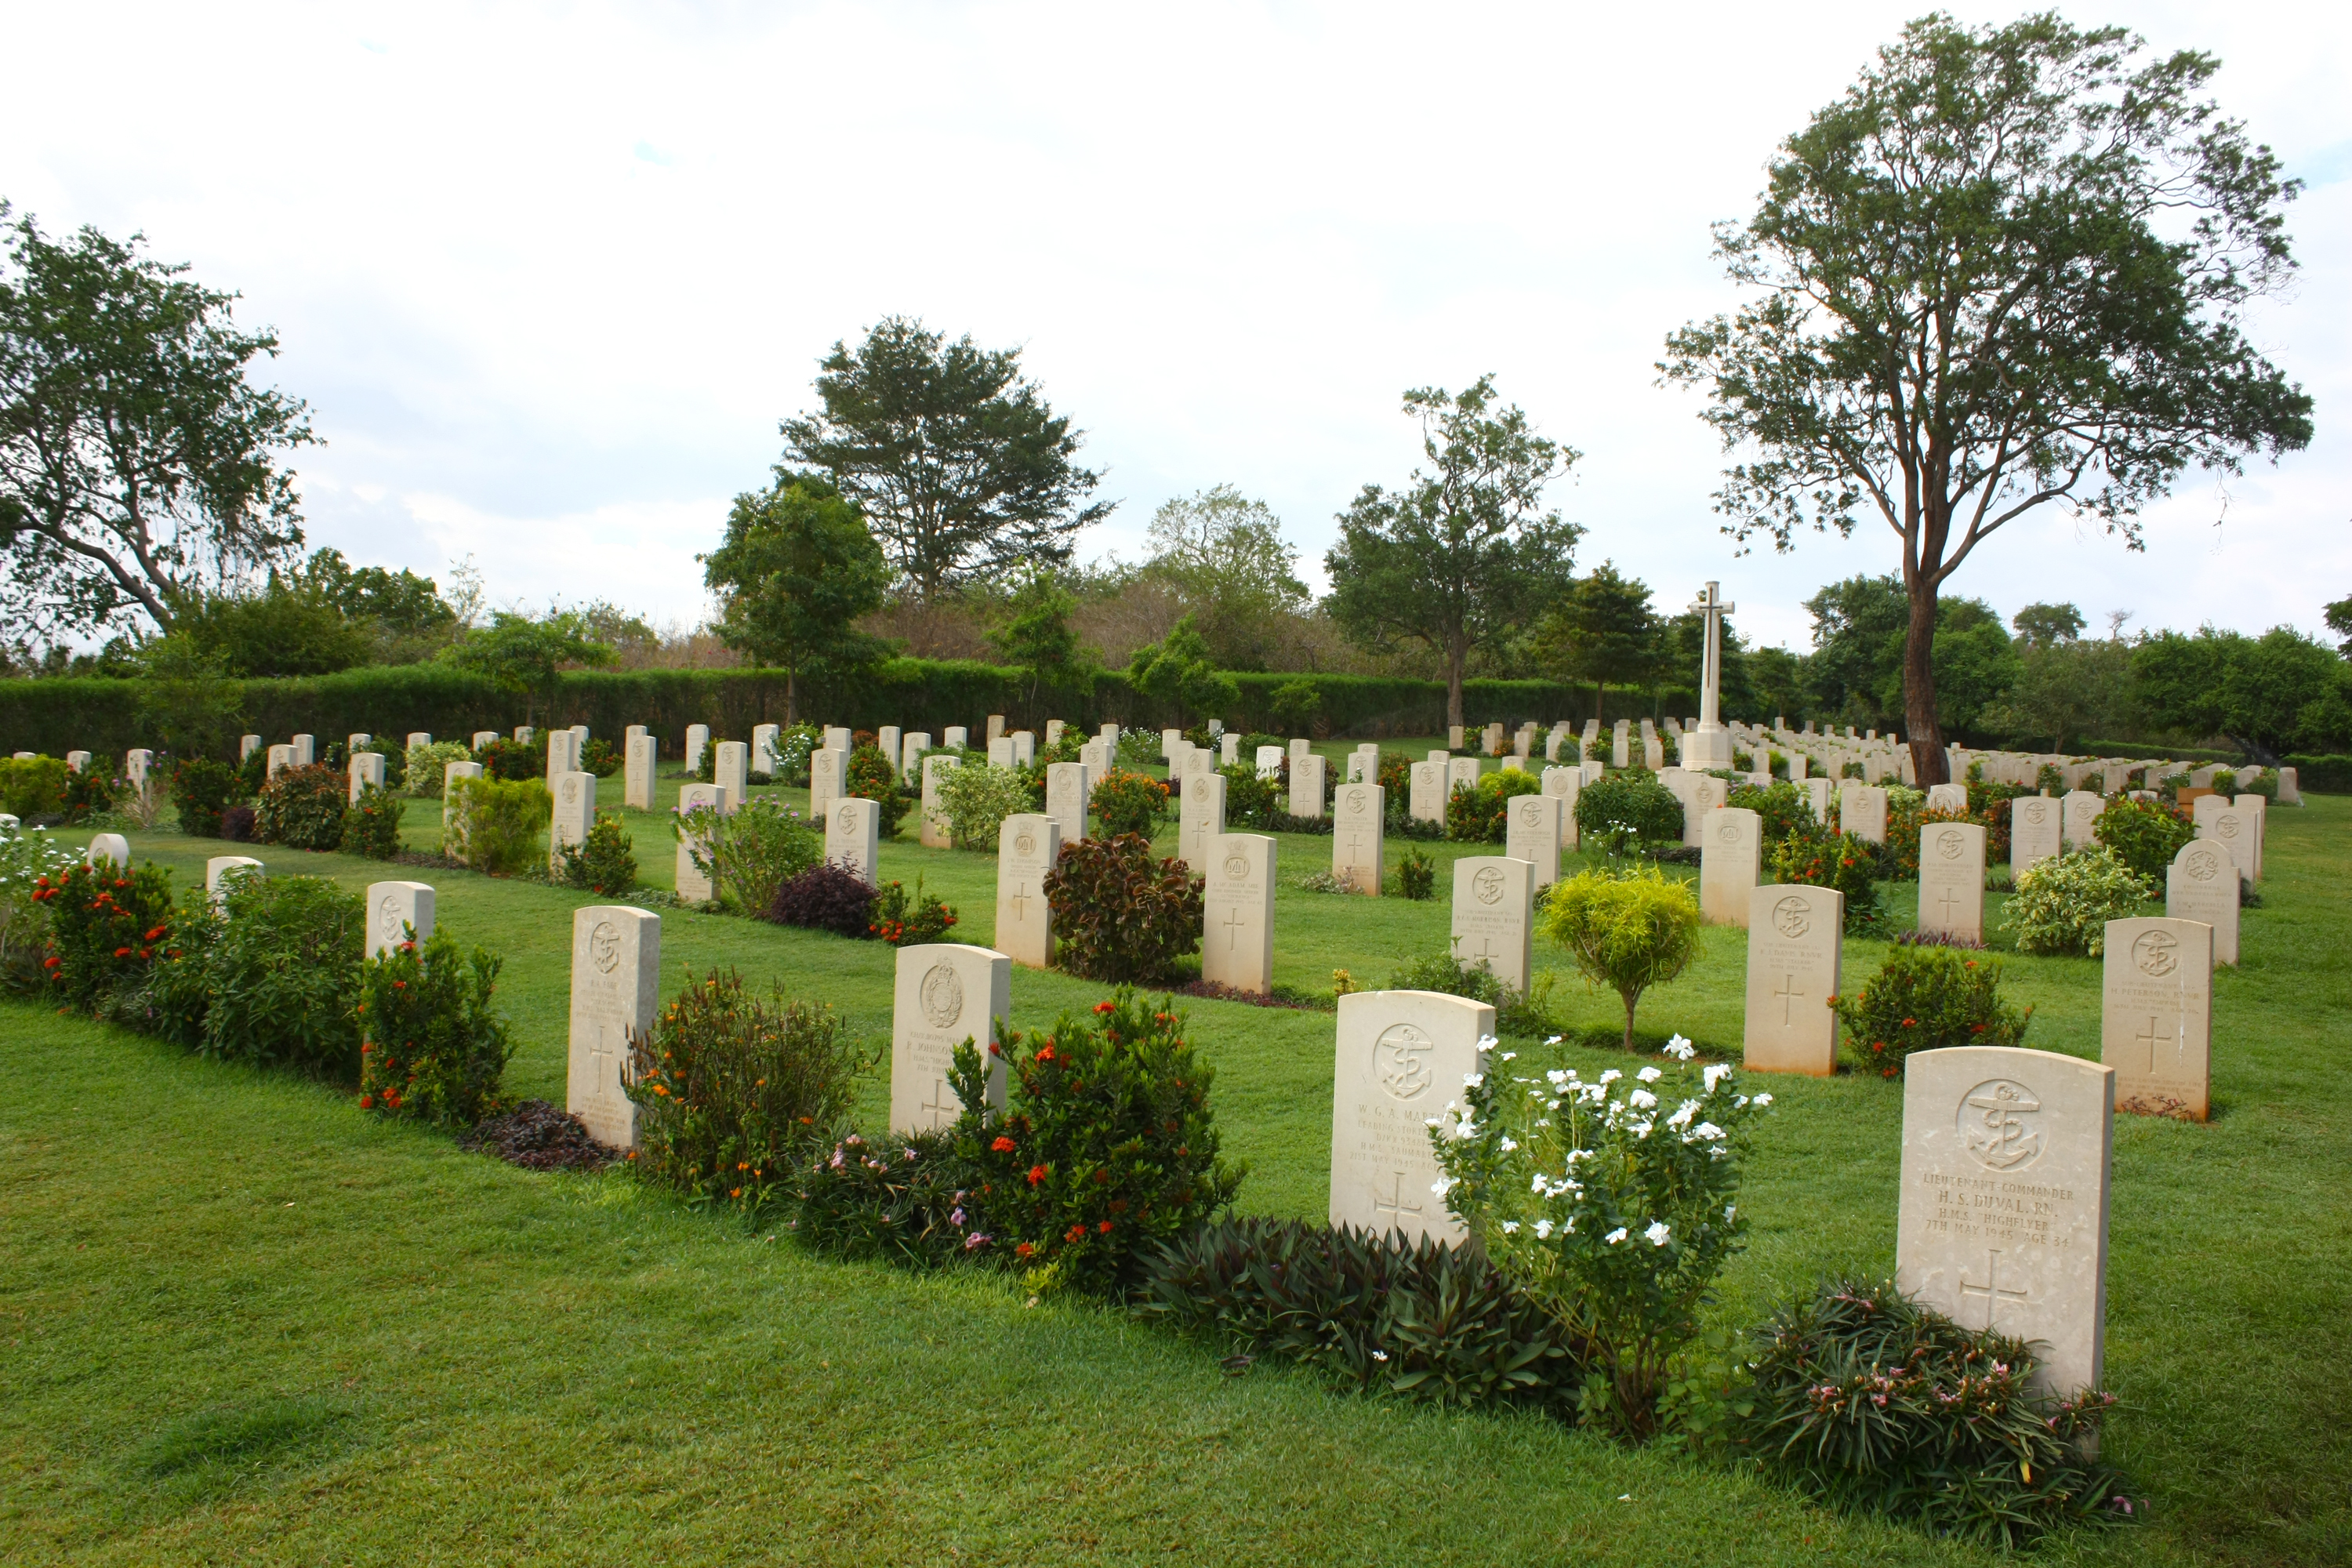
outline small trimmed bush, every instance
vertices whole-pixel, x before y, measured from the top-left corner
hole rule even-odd
[[[1651,773],[1612,773],[1581,788],[1575,809],[1580,841],[1595,842],[1614,857],[1640,845],[1679,844],[1685,825],[1682,803]]]
[[[2044,859],[2020,874],[2002,914],[2003,928],[2014,931],[2017,951],[2024,953],[2103,955],[2105,922],[2140,913],[2142,906],[2158,896],[2158,889],[2131,870],[2115,852],[2101,847]]]
[[[332,851],[341,847],[349,797],[349,781],[341,772],[324,764],[282,768],[265,788],[257,804],[257,838],[261,842],[315,851]]]
[[[969,1040],[955,1050],[955,1089],[967,1110],[957,1124],[958,1154],[978,1169],[982,1199],[1000,1257],[1028,1266],[1034,1289],[1063,1288],[1105,1296],[1136,1285],[1160,1247],[1190,1234],[1231,1204],[1246,1169],[1223,1161],[1208,1098],[1214,1069],[1196,1058],[1185,1035],[1184,1015],[1122,990],[1085,1015],[1064,1015],[1050,1031],[1005,1031],[987,1048],[1009,1065],[1008,1105],[1001,1119],[984,1114],[985,1074],[979,1047]]]
[[[340,847],[344,852],[373,859],[390,860],[401,848],[400,833],[405,801],[403,795],[374,784],[364,785],[359,799],[346,807]]]
[[[215,1058],[292,1066],[348,1083],[359,1079],[361,1065],[359,1016],[365,925],[364,900],[320,876],[244,876],[226,880],[217,910],[200,889],[192,889],[172,922],[167,950],[126,1021]]]
[[[1540,910],[1539,931],[1564,950],[1589,982],[1608,986],[1620,995],[1625,1009],[1624,1048],[1633,1050],[1636,1010],[1640,995],[1650,986],[1676,979],[1697,954],[1700,912],[1691,886],[1650,868],[1620,875],[1596,868],[1554,885]]]
[[[2153,803],[2121,797],[2109,801],[2094,824],[2095,842],[2112,852],[2132,873],[2160,885],[2176,856],[2194,838],[2194,826],[2166,807]]]
[[[845,794],[877,803],[880,837],[887,839],[896,837],[902,818],[918,802],[918,796],[908,792],[900,779],[896,762],[884,756],[878,747],[869,742],[857,747],[850,754],[845,774]]]
[[[1761,842],[1769,847],[1794,835],[1810,834],[1816,826],[1807,793],[1793,784],[1782,779],[1765,788],[1750,784],[1735,786],[1728,794],[1726,804],[1731,807],[1753,810],[1759,814]]]
[[[746,989],[738,973],[713,969],[698,983],[690,982],[658,1013],[651,1036],[632,1039],[629,1096],[638,1108],[638,1146],[629,1158],[638,1178],[679,1192],[692,1204],[728,1207],[750,1217],[791,1193],[805,1152],[826,1137],[853,1104],[853,1079],[874,1059],[857,1047],[831,1009],[787,996],[779,986],[764,996]]]
[[[182,833],[191,837],[219,838],[224,811],[242,799],[243,781],[237,771],[224,763],[202,758],[180,760],[172,770],[170,790]]]
[[[1056,964],[1072,974],[1107,982],[1155,982],[1170,976],[1179,957],[1198,950],[1202,928],[1204,879],[1192,877],[1177,858],[1153,859],[1150,843],[1139,835],[1125,834],[1109,839],[1089,839],[1063,847],[1057,863],[1043,880],[1056,941]]]
[[[43,755],[27,758],[0,758],[0,809],[26,821],[38,817],[63,815],[70,774],[62,760]]]
[[[562,846],[560,872],[564,882],[610,897],[625,894],[636,886],[638,869],[632,841],[618,814],[599,810],[582,843]]]
[[[940,813],[947,822],[955,848],[995,854],[1003,819],[1033,809],[1027,782],[1021,770],[997,768],[968,761],[954,768],[940,771],[936,786]]]
[[[62,815],[65,825],[71,826],[85,822],[91,816],[110,809],[123,783],[89,768],[68,774],[62,798]]]
[[[413,797],[437,799],[443,796],[447,763],[468,761],[474,756],[468,745],[456,742],[435,742],[410,746],[406,752],[403,767],[403,791]]]
[[[492,741],[472,755],[483,765],[487,779],[512,783],[538,781],[544,784],[548,766],[549,733],[543,729],[535,731],[532,740],[524,742],[507,736]]]
[[[1475,784],[1456,784],[1450,793],[1446,807],[1446,837],[1460,842],[1502,843],[1507,839],[1508,801],[1518,796],[1541,793],[1541,784],[1537,775],[1517,768],[1505,768],[1482,775]]]
[[[1398,892],[1404,900],[1424,901],[1434,898],[1435,867],[1428,855],[1416,847],[1409,847],[1400,860],[1398,869]]]
[[[1114,768],[1093,785],[1089,803],[1098,825],[1099,836],[1107,839],[1132,834],[1148,839],[1166,813],[1171,796],[1168,785],[1141,773]],[[1127,752],[1127,741],[1121,741],[1121,754]]]
[[[1738,1424],[1738,1442],[1767,1472],[1838,1507],[1912,1521],[1935,1534],[2012,1552],[2063,1526],[2117,1524],[2133,1516],[2116,1473],[2091,1458],[2092,1442],[2113,1398],[2086,1389],[2047,1400],[2031,1390],[2038,1358],[2029,1342],[1965,1327],[1902,1296],[1890,1282],[1828,1281],[1755,1331],[1751,1368],[1753,1413]]]
[[[1585,1372],[1565,1328],[1510,1280],[1480,1249],[1299,1221],[1251,1216],[1217,1221],[1169,1243],[1150,1263],[1131,1310],[1137,1317],[1213,1341],[1219,1350],[1298,1361],[1365,1390],[1455,1406],[1509,1405],[1570,1409]]]
[[[962,1259],[985,1259],[992,1238],[986,1232],[974,1194],[981,1182],[976,1169],[957,1154],[955,1128],[896,1132],[870,1146],[860,1133],[847,1133],[828,1152],[803,1163],[793,1194],[798,1209],[791,1227],[795,1239],[814,1251],[834,1257],[878,1259],[929,1268],[943,1268]]]
[[[169,873],[151,864],[132,869],[119,869],[108,861],[96,868],[77,862],[37,878],[31,896],[47,912],[49,935],[44,962],[56,999],[74,1011],[95,1012],[115,991],[138,985],[172,934],[173,911]]]
[[[757,796],[727,813],[705,805],[678,815],[673,833],[692,844],[695,864],[714,881],[720,901],[757,916],[771,908],[784,883],[818,864],[824,852],[821,828],[773,796]]]
[[[1267,829],[1277,816],[1283,816],[1287,798],[1286,788],[1279,777],[1260,777],[1253,764],[1237,763],[1217,770],[1226,784],[1225,821],[1230,831]]]
[[[884,885],[873,903],[868,928],[869,933],[894,947],[932,943],[947,940],[959,920],[954,909],[923,889],[921,877],[911,895],[898,879]]]
[[[1769,863],[1775,882],[1832,889],[1843,895],[1843,930],[1848,935],[1871,929],[1881,918],[1875,879],[1877,862],[1871,845],[1854,834],[1841,834],[1820,829],[1808,814],[1798,830],[1769,846]]]
[[[1835,1002],[1850,1058],[1860,1067],[1891,1079],[1899,1076],[1906,1056],[1916,1051],[1971,1045],[2011,1047],[2022,1044],[2032,1008],[2018,1009],[1999,997],[2000,966],[1997,960],[1972,957],[1947,946],[1897,946],[1891,948],[1878,971],[1859,993]]]
[[[863,939],[873,935],[873,911],[878,890],[845,867],[826,861],[810,867],[779,883],[763,917],[774,923],[829,931],[846,937]]]
[[[474,869],[494,875],[512,875],[531,868],[540,858],[540,837],[552,819],[552,796],[538,778],[499,780],[486,775],[455,780],[449,828],[444,849],[451,858]]]
[[[467,1127],[508,1109],[501,1089],[503,1070],[516,1047],[505,1021],[489,1006],[501,961],[478,946],[464,953],[444,930],[436,928],[422,945],[410,938],[363,962],[357,1008],[362,1036],[361,1107],[389,1116],[419,1120],[447,1127]]]

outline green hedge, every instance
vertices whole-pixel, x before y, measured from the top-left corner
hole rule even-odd
[[[745,738],[754,724],[786,721],[785,679],[771,669],[583,671],[563,675],[551,712],[534,712],[483,679],[437,664],[360,668],[321,677],[243,682],[244,727],[273,742],[307,731],[325,744],[355,731],[400,740],[414,730],[465,741],[477,730],[586,723],[595,735],[616,739],[630,724],[646,724],[674,757],[688,723],[707,723],[721,737]],[[1130,688],[1122,671],[1101,672],[1081,682],[1029,684],[1023,672],[978,661],[887,660],[866,679],[836,688],[803,686],[799,717],[869,729],[890,723],[937,733],[957,723],[979,732],[989,713],[1003,712],[1012,727],[1039,729],[1051,717],[1092,729],[1108,721],[1147,730],[1172,725],[1177,715]],[[113,756],[152,741],[137,723],[138,681],[99,679],[0,679],[0,755],[18,749],[58,755],[74,748]],[[1441,734],[1444,717],[1444,684],[1407,679],[1319,674],[1307,676],[1321,694],[1320,720],[1334,736],[1367,739]],[[1590,710],[1591,690],[1539,681],[1472,680],[1465,684],[1465,716],[1470,723],[1570,721],[1578,724]],[[1275,731],[1272,693],[1300,675],[1238,672],[1239,709],[1221,716],[1245,731]]]
[[[2296,768],[2298,790],[2305,793],[2352,794],[2352,755],[2294,754],[2282,758],[2283,764]]]

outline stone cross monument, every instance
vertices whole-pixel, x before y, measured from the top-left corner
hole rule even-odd
[[[1718,583],[1710,581],[1690,608],[1705,616],[1705,646],[1700,687],[1700,712],[1697,729],[1684,735],[1680,744],[1680,765],[1687,770],[1701,771],[1732,766],[1735,739],[1720,721],[1719,702],[1722,617],[1737,606],[1723,600]]]

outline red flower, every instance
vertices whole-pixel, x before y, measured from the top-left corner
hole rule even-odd
[[[1907,1017],[1902,1021],[1902,1026],[1906,1027],[1916,1026],[1916,1019]]]
[[[1017,1256],[1025,1258],[1033,1255],[1034,1249],[1032,1244],[1024,1241],[1016,1245],[1015,1251]]]
[[[128,946],[116,948],[113,956],[117,958],[123,958],[129,956],[131,951]]]
[[[1115,1003],[1111,1001],[1105,1001],[1097,1005],[1092,1010],[1097,1015],[1115,1011]]]
[[[1109,1234],[1113,1229],[1113,1223],[1108,1219],[1099,1223],[1097,1229],[1100,1234]]]
[[[1047,1174],[1046,1167],[1042,1164],[1032,1166],[1028,1173],[1028,1181],[1033,1185],[1042,1184]]]
[[[1051,1062],[1058,1059],[1053,1046],[1050,1043],[1040,1047],[1035,1054],[1034,1059],[1039,1062]]]
[[[1066,1235],[1066,1241],[1075,1243],[1081,1241],[1086,1237],[1086,1227],[1081,1221],[1073,1225]]]
[[[372,1095],[362,1094],[359,1099],[358,1103],[361,1109],[373,1109],[373,1101]]]
[[[992,1152],[1012,1152],[1015,1146],[1013,1141],[1008,1136],[999,1135],[992,1144]]]

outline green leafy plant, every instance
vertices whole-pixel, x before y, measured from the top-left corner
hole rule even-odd
[[[940,813],[948,824],[955,848],[995,853],[1004,818],[1033,809],[1027,784],[1020,771],[969,763],[940,772],[936,787]]]
[[[281,768],[263,791],[257,804],[256,835],[258,841],[313,851],[332,851],[341,847],[349,797],[349,780],[341,771],[324,764]]]
[[[1267,828],[1282,815],[1286,797],[1284,778],[1260,776],[1253,763],[1237,763],[1217,770],[1225,782],[1225,821],[1229,831]]]
[[[359,799],[346,807],[340,846],[343,852],[372,859],[389,860],[401,849],[400,831],[406,801],[403,795],[373,784],[363,786]]]
[[[1588,1082],[1572,1068],[1523,1071],[1485,1040],[1480,1071],[1465,1080],[1459,1113],[1434,1121],[1429,1136],[1444,1177],[1446,1202],[1486,1254],[1564,1326],[1591,1370],[1580,1396],[1580,1412],[1628,1438],[1654,1435],[1673,1360],[1697,1333],[1697,1313],[1745,1232],[1736,1205],[1749,1123],[1771,1097],[1740,1094],[1731,1066],[1691,1067],[1692,1047],[1677,1037],[1669,1048],[1677,1064],[1644,1067],[1631,1079],[1614,1068]]]
[[[478,946],[464,953],[445,930],[436,929],[421,945],[413,935],[362,963],[356,1008],[362,1033],[361,1106],[383,1115],[415,1119],[449,1127],[469,1126],[509,1108],[501,1089],[502,1072],[516,1048],[505,1020],[490,1009],[501,961]]]
[[[171,934],[172,905],[169,872],[150,864],[134,869],[118,868],[110,860],[94,867],[77,862],[37,876],[31,896],[47,913],[48,942],[44,962],[56,999],[75,1011],[96,1011],[116,989],[137,985]]]
[[[844,779],[845,795],[875,801],[878,808],[880,837],[894,838],[906,812],[918,803],[917,796],[908,792],[900,780],[897,764],[870,742],[852,751]]]
[[[898,879],[885,884],[872,904],[868,931],[891,946],[919,945],[944,941],[959,921],[954,909],[923,889],[920,876],[911,896]]]
[[[2159,896],[2157,887],[2133,871],[2116,852],[2103,846],[2043,859],[2020,874],[2001,916],[2004,928],[2012,931],[2019,952],[2046,954],[2073,953],[2096,958],[2104,953],[2105,922],[2138,914],[2145,904]]]
[[[195,1007],[183,1005],[179,1038],[211,1057],[295,1066],[347,1082],[359,1075],[359,1014],[365,916],[363,900],[325,878],[247,876],[225,881],[217,914],[196,920],[184,908],[171,932],[172,984],[181,996],[202,993],[201,1028],[195,1025]],[[202,896],[191,889],[191,905]]]
[[[454,762],[467,762],[474,758],[470,747],[458,742],[432,742],[408,746],[404,762],[402,786],[404,793],[414,797],[437,799],[443,796],[447,764]]]
[[[1571,1405],[1585,1373],[1562,1326],[1478,1248],[1285,1219],[1245,1216],[1217,1220],[1171,1241],[1150,1261],[1130,1309],[1139,1318],[1205,1338],[1235,1353],[1297,1360],[1366,1390],[1455,1406],[1509,1405],[1559,1407]]]
[[[1807,794],[1793,784],[1781,780],[1766,788],[1745,783],[1731,789],[1725,804],[1732,807],[1752,810],[1759,814],[1761,842],[1768,847],[1793,835],[1808,833],[1815,826]]]
[[[2119,1524],[2134,1516],[2116,1473],[2094,1459],[2094,1438],[2114,1398],[2097,1390],[2070,1391],[2055,1400],[2031,1389],[2038,1358],[2030,1343],[1959,1324],[1904,1297],[1890,1283],[1832,1279],[1754,1331],[1750,1371],[1754,1414],[1739,1425],[1742,1446],[1767,1472],[1836,1506],[1913,1521],[1934,1533],[2012,1552],[2063,1526]]]
[[[448,833],[445,837],[445,848],[451,858],[476,870],[496,875],[511,875],[531,868],[540,860],[540,837],[551,820],[553,798],[540,779],[501,780],[487,775],[453,780]]]
[[[1398,969],[1391,978],[1390,989],[1430,991],[1468,998],[1496,1007],[1497,1030],[1507,1035],[1536,1036],[1549,1033],[1555,1026],[1548,1007],[1554,977],[1548,973],[1537,977],[1530,991],[1524,994],[1504,983],[1486,963],[1468,963],[1449,951],[1433,953]]]
[[[63,814],[69,773],[62,760],[46,756],[0,759],[0,809],[25,820]]]
[[[1680,801],[1650,773],[1619,773],[1606,776],[1580,789],[1575,810],[1580,840],[1596,842],[1614,858],[1637,846],[1681,842],[1685,815]]]
[[[950,1128],[900,1131],[872,1146],[857,1132],[847,1133],[826,1153],[803,1163],[793,1195],[798,1208],[790,1227],[796,1240],[815,1252],[835,1257],[875,1258],[932,1269],[968,1258],[985,1259],[991,1241],[972,1194],[982,1180],[972,1164],[957,1154],[957,1130]]]
[[[632,1038],[627,1093],[638,1108],[638,1147],[630,1157],[632,1170],[643,1180],[684,1194],[693,1204],[729,1207],[750,1217],[790,1194],[805,1151],[824,1138],[852,1107],[855,1077],[875,1058],[856,1045],[832,1009],[790,997],[778,986],[765,996],[746,989],[737,972],[714,970],[685,985],[658,1014],[650,1036]]]
[[[68,826],[79,825],[112,808],[120,782],[86,766],[81,772],[68,772],[63,794],[61,808],[64,823]]]
[[[1141,773],[1114,768],[1095,784],[1090,793],[1090,805],[1104,839],[1131,835],[1148,838],[1167,812],[1171,791],[1166,784]],[[1123,756],[1127,742],[1123,738],[1121,744]]]
[[[50,952],[50,889],[82,858],[55,842],[44,827],[0,827],[0,985],[16,994],[35,994],[52,990],[51,969],[43,965]]]
[[[2194,827],[2170,809],[2154,803],[2119,797],[2107,803],[2094,824],[2094,834],[2097,843],[2114,853],[2136,875],[2160,884],[2176,857],[2194,837]]]
[[[1425,901],[1434,898],[1435,868],[1429,856],[1416,847],[1409,847],[1400,860],[1397,872],[1397,891],[1407,900]]]
[[[1859,993],[1834,1001],[1849,1054],[1857,1065],[1890,1079],[1900,1075],[1904,1060],[1915,1051],[1973,1045],[2010,1047],[2021,1045],[2033,1009],[2018,1009],[1999,997],[2000,965],[1996,960],[1973,958],[1947,946],[1892,947],[1876,973]]]
[[[822,830],[774,796],[755,796],[739,808],[726,812],[702,805],[677,814],[673,833],[688,845],[694,863],[712,882],[720,901],[754,916],[770,910],[782,886],[818,864],[823,855]]]
[[[1882,920],[1875,880],[1877,862],[1871,845],[1855,835],[1836,833],[1817,826],[1808,816],[1792,833],[1770,845],[1769,862],[1775,882],[1832,889],[1843,895],[1843,930],[1849,934],[1870,930]]]
[[[1521,769],[1505,768],[1483,775],[1474,784],[1456,784],[1449,794],[1446,809],[1446,837],[1456,841],[1498,843],[1506,841],[1509,800],[1519,796],[1542,793],[1539,778]]]
[[[242,779],[236,771],[226,763],[205,758],[189,758],[175,763],[170,774],[170,789],[182,832],[189,837],[219,837],[223,812],[243,799]],[[58,795],[62,800],[64,769],[59,763]]]
[[[1000,1118],[986,1111],[986,1071],[977,1045],[968,1038],[954,1053],[954,1087],[966,1109],[957,1124],[957,1152],[980,1173],[980,1195],[1001,1256],[1028,1266],[1033,1285],[1106,1296],[1136,1285],[1158,1247],[1190,1233],[1231,1204],[1246,1169],[1223,1161],[1208,1097],[1214,1070],[1197,1058],[1184,1033],[1184,1018],[1164,996],[1157,1008],[1125,988],[1085,1015],[1064,1014],[1050,1031],[1001,1031],[988,1049],[1009,1068],[1007,1109]]]
[[[1589,983],[1607,985],[1620,995],[1625,1009],[1624,1048],[1633,1050],[1636,1010],[1641,994],[1652,985],[1671,982],[1681,974],[1698,952],[1699,910],[1689,886],[1650,868],[1620,875],[1604,869],[1590,870],[1554,885],[1540,910],[1538,926],[1543,935],[1564,950]]]
[[[563,845],[561,851],[560,875],[565,882],[611,898],[625,894],[636,886],[638,869],[633,845],[618,814],[598,810],[582,843]]]
[[[1070,973],[1108,982],[1150,982],[1167,977],[1181,955],[1198,950],[1202,928],[1204,879],[1190,876],[1181,861],[1168,858],[1154,862],[1149,840],[1132,834],[1063,847],[1058,861],[1043,880],[1056,941],[1056,964]]]
[[[491,741],[472,755],[484,766],[485,776],[492,780],[516,783],[536,781],[544,784],[548,767],[549,739],[546,731],[537,731],[528,742],[503,737]]]

